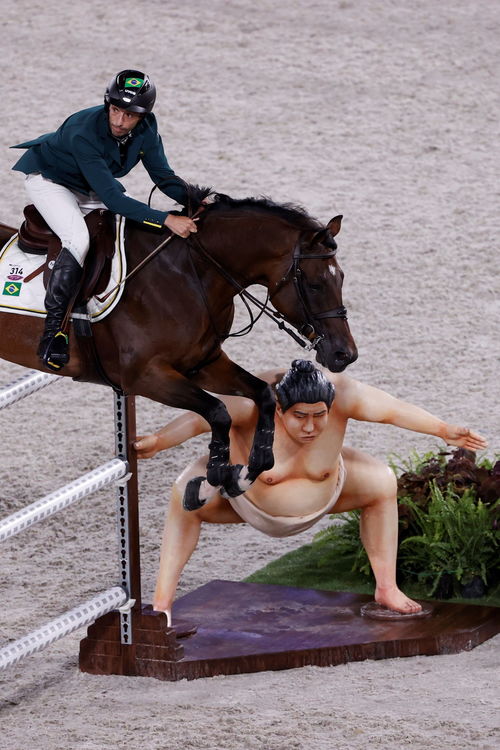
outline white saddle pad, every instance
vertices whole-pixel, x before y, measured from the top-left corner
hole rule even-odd
[[[37,270],[45,261],[45,256],[26,253],[19,248],[17,241],[19,235],[15,234],[0,251],[0,312],[45,317],[46,313],[44,305],[45,291],[42,272],[28,282],[24,281],[32,272]],[[99,297],[104,296],[126,277],[126,261],[124,243],[125,218],[116,215],[116,245],[112,265],[110,280],[106,289]],[[125,285],[121,284],[102,304],[94,297],[87,303],[87,315],[76,314],[72,317],[86,317],[92,322],[100,321],[113,310],[120,300]]]

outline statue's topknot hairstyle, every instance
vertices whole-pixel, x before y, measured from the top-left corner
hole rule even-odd
[[[316,368],[312,362],[305,360],[294,360],[290,368],[276,387],[277,398],[283,412],[284,412],[297,403],[310,403],[325,402],[329,410],[335,395],[334,386],[321,371]]]

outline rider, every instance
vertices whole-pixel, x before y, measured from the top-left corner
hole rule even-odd
[[[62,321],[82,276],[83,264],[89,248],[89,234],[83,216],[95,208],[107,208],[148,227],[167,227],[175,234],[185,237],[196,230],[196,224],[191,218],[153,209],[147,205],[126,195],[123,187],[116,178],[124,176],[141,160],[155,184],[168,196],[184,206],[188,200],[183,182],[169,166],[157,128],[156,118],[152,112],[156,96],[156,87],[147,74],[127,68],[113,77],[106,88],[104,104],[79,111],[65,120],[58,130],[13,147],[29,149],[12,168],[26,174],[26,188],[29,199],[61,241],[62,249],[53,267],[45,298],[46,318],[44,332],[38,348],[38,355],[49,369],[59,371],[69,360],[68,336],[61,330]]]

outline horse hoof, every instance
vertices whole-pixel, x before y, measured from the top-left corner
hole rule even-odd
[[[183,508],[187,511],[193,511],[203,507],[207,500],[200,498],[200,487],[205,478],[206,477],[200,476],[192,479],[187,483],[183,498]]]
[[[222,494],[227,497],[235,497],[243,493],[252,485],[254,480],[251,477],[247,466],[238,464],[229,467],[224,481],[222,486],[224,491]]]
[[[239,473],[238,477],[236,481],[240,491],[240,494],[245,492],[254,482],[256,477],[252,478],[251,473],[248,466],[242,466]]]
[[[272,445],[258,445],[253,448],[249,460],[249,473],[257,476],[264,471],[272,469],[275,463]]]
[[[185,510],[195,510],[201,507],[215,496],[219,490],[219,486],[212,486],[205,477],[201,476],[189,481],[186,487],[183,500],[183,506]]]
[[[43,362],[48,369],[54,372],[58,372],[63,368],[64,364],[60,364],[56,362],[52,361],[52,359],[48,358],[49,359],[44,359]]]

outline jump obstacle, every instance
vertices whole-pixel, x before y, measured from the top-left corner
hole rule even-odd
[[[127,621],[131,601],[128,593],[132,588],[130,570],[130,555],[127,534],[128,506],[128,482],[132,479],[126,457],[127,450],[126,415],[132,406],[122,394],[115,394],[115,428],[117,457],[19,511],[0,521],[0,543],[82,499],[111,484],[118,484],[118,522],[120,538],[120,566],[121,586],[115,586],[49,622],[26,636],[0,649],[0,668],[5,668],[36,652],[77,629],[91,623],[98,618],[117,608],[121,608],[121,628],[126,635],[129,625]],[[33,370],[0,390],[0,410],[59,380],[59,376]]]
[[[80,644],[79,666],[82,671],[104,675],[137,675],[172,681],[184,679],[293,668],[309,665],[329,666],[358,660],[452,653],[473,648],[500,631],[500,608],[432,602],[432,616],[398,621],[374,619],[360,616],[372,597],[343,592],[309,590],[282,586],[223,581],[213,581],[175,601],[173,627],[168,628],[166,616],[141,603],[139,519],[136,455],[131,446],[135,438],[135,398],[115,393],[115,414],[116,458],[0,522],[0,541],[18,533],[107,485],[117,484],[119,560],[120,583],[0,650],[0,667],[7,667],[83,626],[89,625],[87,636]],[[0,410],[57,380],[59,376],[34,371],[0,391]]]

